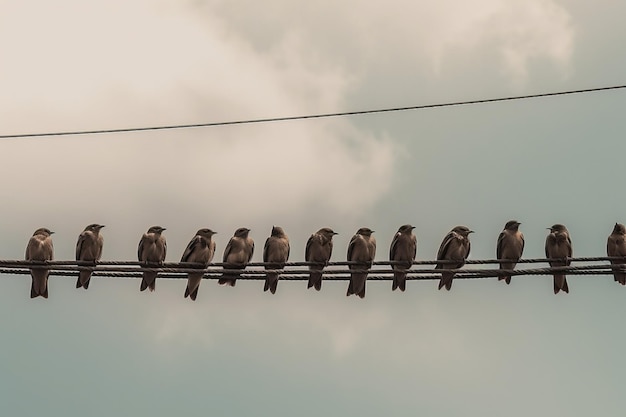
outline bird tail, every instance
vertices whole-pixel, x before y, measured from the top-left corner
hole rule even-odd
[[[512,270],[516,267],[516,263],[501,263],[500,265],[500,269],[505,270]],[[503,275],[498,277],[498,281],[503,280],[508,284],[510,284],[511,280],[511,276],[509,275]]]
[[[511,276],[499,276],[498,279],[499,281],[503,280],[507,283],[505,284],[510,284],[511,280]]]
[[[218,280],[218,284],[224,286],[224,285],[234,287],[236,283],[236,279],[234,278],[219,278]]]
[[[203,273],[188,273],[188,280],[184,296],[186,298],[190,296],[192,300],[196,300],[194,294],[198,295],[197,294],[201,281]]]
[[[394,273],[392,285],[392,291],[394,291],[399,288],[401,290],[400,291],[404,292],[406,287],[406,272],[401,270],[394,270]]]
[[[278,273],[268,272],[266,274],[266,278],[264,287],[264,291],[268,291],[269,289],[272,294],[276,294],[275,293],[277,289],[278,280],[279,278]]]
[[[31,270],[31,274],[32,278],[30,298],[34,298],[38,296],[42,296],[44,298],[48,298],[48,270]]]
[[[85,290],[88,289],[90,280],[92,273],[91,271],[79,271],[79,276],[76,283],[76,288],[81,288],[82,286]]]
[[[352,274],[346,296],[353,294],[357,295],[361,298],[365,298],[365,285],[367,277],[367,274],[361,273],[352,273]]]
[[[307,287],[308,288],[314,287],[317,291],[321,291],[322,279],[322,272],[315,271],[311,271]]]
[[[624,266],[622,265],[618,266],[616,265],[611,269],[613,270],[614,280],[616,282],[618,282],[623,285],[626,285],[626,273],[624,270]]]
[[[453,273],[442,273],[442,275],[438,288],[440,290],[445,286],[446,290],[450,291],[452,284],[454,275],[456,275]]]
[[[143,274],[142,283],[141,281],[140,291],[145,291],[148,287],[150,291],[155,291],[155,285],[157,274],[156,272],[145,271]]]
[[[194,301],[196,300],[199,288],[199,286],[194,289],[194,290],[190,292],[189,287],[187,285],[184,296],[185,298],[189,297],[190,299]]]
[[[565,293],[569,293],[569,290],[565,274],[555,274],[554,277],[554,294],[556,294],[560,291],[564,291]]]

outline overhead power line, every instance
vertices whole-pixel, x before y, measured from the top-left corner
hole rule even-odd
[[[411,106],[387,108],[316,114],[250,119],[189,124],[137,127],[107,129],[30,133],[0,135],[0,139],[7,139],[37,137],[66,136],[108,134],[149,131],[201,128],[235,125],[267,123],[289,121],[338,117],[385,113],[434,108],[481,104],[499,102],[568,95],[597,92],[610,90],[625,89],[626,85],[613,86],[555,92],[540,93],[536,94],[472,100]]]
[[[179,279],[187,278],[187,273],[203,271],[205,279],[217,279],[224,275],[246,280],[265,280],[267,271],[263,267],[273,263],[250,263],[245,270],[235,270],[223,269],[224,263],[214,263],[205,268],[200,267],[196,264],[171,262],[160,265],[146,265],[136,261],[98,261],[95,265],[82,261],[48,261],[0,260],[0,274],[30,274],[29,267],[36,269],[44,268],[49,270],[51,275],[64,276],[76,276],[80,270],[92,270],[94,276],[117,278],[141,278],[143,271],[157,271],[160,278]],[[442,272],[453,271],[457,273],[454,279],[490,278],[504,275],[520,276],[529,275],[549,275],[555,272],[561,272],[574,275],[610,275],[618,268],[626,268],[626,265],[595,264],[589,265],[519,269],[513,270],[466,268],[454,269],[413,268],[406,271],[408,280],[427,280],[440,279]],[[280,278],[286,280],[306,280],[310,277],[308,266],[316,264],[309,262],[288,262],[283,269],[273,270],[280,273]],[[348,280],[351,273],[359,271],[346,268],[356,262],[330,262],[323,272],[325,280]],[[373,263],[374,268],[361,271],[369,273],[368,280],[391,280],[393,276],[392,265],[403,262],[378,261]],[[626,257],[581,257],[567,259],[572,262],[598,262],[616,260],[626,263]],[[518,263],[544,263],[561,259],[534,258],[536,259],[520,259]],[[486,259],[484,260],[468,260],[467,264],[494,264],[508,260]],[[429,265],[440,263],[452,263],[456,261],[414,261],[412,266]]]

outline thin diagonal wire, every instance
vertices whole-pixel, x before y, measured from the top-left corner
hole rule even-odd
[[[252,119],[177,125],[156,126],[124,128],[55,132],[29,133],[18,134],[0,135],[0,139],[28,138],[33,137],[68,136],[123,133],[134,132],[166,130],[197,128],[203,128],[221,126],[252,124],[314,119],[363,115],[435,108],[470,105],[548,97],[596,92],[621,89],[626,88],[626,84],[613,86],[543,93],[516,96],[482,99],[401,107],[386,108],[330,113]]]

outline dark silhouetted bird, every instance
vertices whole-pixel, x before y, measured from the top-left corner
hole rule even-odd
[[[138,260],[145,266],[149,267],[157,264],[159,265],[163,263],[166,257],[167,246],[165,238],[161,233],[167,229],[159,226],[153,226],[148,229],[147,233],[143,234],[138,246]],[[151,291],[155,291],[155,286],[156,278],[158,273],[154,271],[144,271],[140,287],[140,291],[144,291],[147,287]]]
[[[264,287],[264,291],[270,291],[273,295],[276,291],[279,277],[279,272],[272,272],[272,270],[284,268],[284,264],[288,261],[290,250],[289,238],[281,227],[277,226],[273,226],[270,237],[266,240],[263,253],[263,262],[268,264],[265,265],[266,273],[266,278]]]
[[[406,270],[411,268],[412,264],[415,259],[417,251],[417,241],[416,237],[413,233],[414,226],[408,224],[400,227],[394,237],[391,244],[389,257],[390,261],[402,261],[402,264],[393,264],[392,267],[394,271],[392,286],[392,291],[398,288],[402,291],[405,291],[406,283]]]
[[[622,224],[616,223],[612,232],[607,241],[607,256],[612,257],[626,257],[626,227]],[[624,265],[624,260],[611,260],[611,264],[616,265],[612,267],[615,281],[623,285],[626,285],[626,268]],[[616,266],[621,264],[623,266]]]
[[[456,226],[445,236],[443,241],[440,246],[437,256],[437,260],[456,261],[453,263],[438,263],[434,269],[457,269],[463,266],[470,252],[470,247],[469,234],[474,232],[465,226]],[[447,290],[451,289],[452,283],[455,273],[453,272],[442,272],[442,276],[438,288],[440,290],[445,286]]]
[[[513,270],[522,255],[524,247],[524,235],[518,230],[520,223],[518,221],[512,220],[506,223],[504,228],[498,238],[496,252],[497,259],[508,259],[516,261],[514,262],[500,262],[500,269],[507,270]],[[498,276],[498,280],[504,280],[509,285],[511,281],[511,275]]]
[[[79,261],[93,262],[93,264],[101,258],[103,247],[103,237],[100,233],[100,230],[106,226],[97,224],[90,224],[81,233],[78,238],[76,246],[76,260]],[[80,270],[76,284],[76,288],[83,287],[85,290],[88,289],[92,272],[91,270]]]
[[[187,246],[181,258],[181,262],[185,262],[201,264],[204,270],[214,257],[216,246],[215,242],[211,237],[217,233],[208,228],[198,229],[196,234],[191,240]],[[199,288],[204,272],[190,272],[188,275],[188,280],[184,295],[185,298],[189,297],[192,300],[196,300]]]
[[[550,232],[546,238],[545,247],[546,258],[563,259],[549,262],[551,267],[569,266],[571,261],[568,259],[572,257],[572,247],[570,235],[566,227],[561,224],[556,224],[549,228]],[[569,294],[569,290],[565,273],[559,272],[557,273],[553,273],[554,285],[554,293],[556,294],[561,290]]]
[[[25,256],[26,261],[49,261],[53,260],[53,245],[51,235],[55,233],[46,228],[39,228],[34,232],[27,245]],[[49,270],[44,268],[30,268],[32,279],[30,298],[41,296],[48,299],[48,282]]]
[[[224,269],[245,269],[246,265],[251,261],[254,251],[254,241],[248,236],[251,229],[245,228],[240,228],[235,231],[234,235],[229,241],[224,251],[223,258]],[[218,283],[220,285],[226,285],[234,287],[236,283],[236,278],[232,277],[224,277],[228,274],[224,274],[222,278],[219,278]]]
[[[347,254],[347,260],[351,262],[358,262],[358,264],[349,265],[349,269],[357,271],[365,271],[363,272],[352,272],[346,295],[356,294],[361,298],[365,297],[366,282],[367,274],[366,270],[370,268],[375,257],[376,247],[376,240],[372,235],[373,231],[368,228],[360,228],[352,238],[349,244]]]
[[[318,265],[309,265],[310,272],[308,284],[308,288],[314,287],[318,292],[321,288],[322,282],[322,271],[331,258],[333,247],[332,237],[338,233],[327,227],[318,230],[318,231],[310,236],[307,242],[305,252],[305,261],[318,263]]]

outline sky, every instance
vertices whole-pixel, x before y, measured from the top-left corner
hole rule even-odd
[[[30,277],[4,274],[0,283],[0,401],[9,415],[262,416],[428,415],[435,416],[622,415],[626,402],[620,388],[626,364],[621,316],[626,314],[625,290],[607,276],[569,276],[570,294],[553,295],[551,276],[514,277],[510,287],[494,279],[456,281],[451,292],[437,291],[437,281],[409,281],[406,293],[392,292],[388,281],[368,282],[366,299],[345,296],[346,282],[325,282],[320,293],[307,289],[304,282],[281,282],[275,295],[262,292],[262,281],[245,281],[230,289],[203,280],[196,303],[184,298],[185,280],[158,279],[155,293],[140,292],[138,279],[93,279],[88,291],[75,288],[74,278],[51,277],[48,299],[29,299]],[[378,242],[377,260],[386,260],[392,236],[405,222],[416,226],[419,260],[433,260],[444,235],[457,224],[473,229],[471,259],[494,258],[497,237],[507,220],[518,219],[526,239],[524,258],[542,257],[547,226],[563,222],[571,233],[575,256],[605,256],[606,240],[616,222],[626,222],[626,195],[620,190],[623,169],[626,91],[615,90],[590,94],[334,118],[191,129],[0,140],[0,186],[4,197],[0,209],[0,259],[22,259],[29,236],[40,226],[54,230],[55,260],[73,260],[77,235],[90,223],[106,224],[103,260],[135,260],[139,238],[152,224],[167,227],[168,261],[177,262],[195,231],[206,226],[216,231],[217,262],[235,229],[248,226],[257,248],[253,261],[261,261],[261,249],[274,224],[282,226],[291,239],[291,261],[303,261],[306,239],[325,225],[337,231],[332,261],[345,261],[347,244],[359,227],[371,227]],[[626,32],[623,21],[626,5],[611,1],[532,0],[315,2],[215,0],[0,1],[0,135],[189,124],[401,107],[621,85],[625,84],[626,60],[620,52]]]

